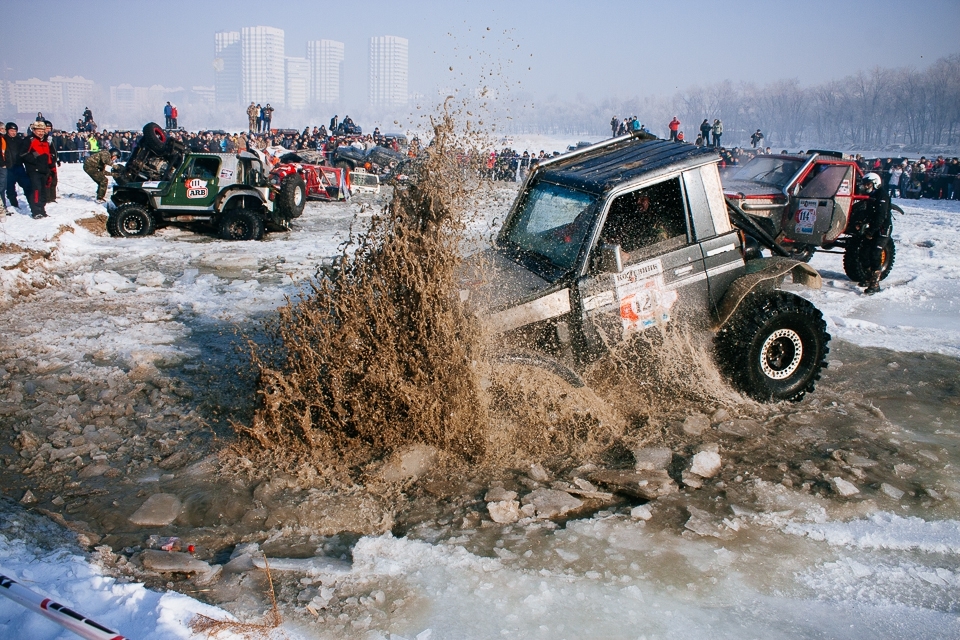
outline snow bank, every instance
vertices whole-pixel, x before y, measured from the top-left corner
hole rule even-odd
[[[234,619],[226,612],[175,592],[157,593],[138,583],[122,583],[104,574],[76,548],[64,546],[61,538],[51,551],[0,532],[0,572],[32,590],[68,606],[131,639],[144,640],[167,640],[194,637],[189,628],[190,620],[198,613],[217,619]],[[68,640],[77,637],[55,623],[27,610],[10,600],[0,597],[0,637],[36,640]],[[34,518],[25,514],[3,513],[4,529],[13,528],[35,539],[47,539],[58,534],[37,524]],[[225,639],[237,636],[221,635]]]

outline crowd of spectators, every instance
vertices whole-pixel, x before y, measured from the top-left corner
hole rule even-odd
[[[863,171],[871,171],[880,175],[891,198],[896,197],[912,199],[926,198],[931,199],[947,199],[956,200],[960,199],[960,160],[956,156],[949,160],[940,155],[934,160],[928,159],[924,156],[917,160],[902,158],[881,158],[867,159],[857,156],[857,161]]]

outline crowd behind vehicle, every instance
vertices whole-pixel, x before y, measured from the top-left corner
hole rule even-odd
[[[164,107],[165,122],[171,136],[181,141],[189,151],[200,153],[238,153],[250,148],[262,150],[272,162],[278,162],[281,153],[311,151],[324,164],[383,175],[394,169],[399,156],[415,158],[420,151],[420,141],[414,137],[409,143],[404,135],[380,133],[379,127],[365,135],[348,115],[341,122],[336,114],[327,126],[307,126],[302,129],[271,129],[272,107],[252,104],[247,112],[249,125],[248,131],[230,133],[222,130],[189,131],[176,128],[177,114],[173,105]],[[16,185],[20,185],[35,214],[45,215],[37,196],[36,181],[42,181],[46,203],[56,200],[57,166],[63,163],[81,163],[103,151],[110,151],[121,159],[128,157],[140,141],[143,132],[126,130],[99,130],[90,109],[86,108],[76,124],[75,131],[58,130],[39,112],[29,135],[20,134],[15,123],[8,123],[2,146],[4,177],[0,175],[0,187],[4,187],[3,204],[17,208]],[[855,157],[862,170],[879,174],[890,197],[944,199],[960,199],[960,160],[956,158],[865,158],[859,155]],[[519,151],[505,144],[501,149],[487,152],[462,151],[462,163],[478,166],[481,176],[489,180],[520,181],[539,162],[560,153]],[[714,147],[721,156],[721,168],[737,166],[760,154],[772,154],[771,148],[763,146],[764,136],[759,128],[751,137],[751,148],[722,146],[723,124],[720,119],[704,119],[694,142],[686,141],[678,117],[667,123],[671,141]],[[43,171],[31,177],[18,153],[31,147],[36,123],[44,124],[46,129],[43,139],[49,147],[49,160]],[[615,115],[610,122],[613,135],[637,134],[652,135],[636,115],[619,120]],[[380,165],[369,151],[380,146],[395,153]]]

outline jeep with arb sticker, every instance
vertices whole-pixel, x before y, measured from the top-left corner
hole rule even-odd
[[[221,238],[229,240],[259,240],[265,232],[289,230],[291,220],[301,215],[306,201],[306,186],[302,176],[294,172],[282,181],[271,179],[268,162],[261,152],[252,149],[238,154],[190,153],[179,141],[169,137],[158,125],[150,123],[144,127],[144,136],[128,162],[113,173],[116,183],[108,208],[107,231],[114,237],[150,236],[158,227],[168,224],[211,226]]]
[[[734,226],[722,190],[715,150],[638,135],[622,136],[542,162],[529,174],[492,247],[469,259],[460,294],[505,345],[523,345],[522,352],[505,347],[508,358],[539,362],[577,385],[581,368],[639,333],[674,323],[713,333],[718,364],[740,391],[762,401],[797,400],[813,389],[824,366],[830,337],[821,313],[808,300],[779,288],[788,276],[796,284],[819,289],[821,276],[808,264],[781,256],[766,258],[744,249],[743,232]]]

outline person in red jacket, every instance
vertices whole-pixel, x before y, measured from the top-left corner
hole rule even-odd
[[[672,141],[676,141],[679,128],[681,123],[675,115],[668,125],[670,131],[670,135],[669,139]]]
[[[38,121],[31,125],[31,136],[21,152],[21,159],[24,165],[30,184],[30,191],[27,196],[32,218],[39,219],[47,217],[45,206],[46,201],[45,192],[51,181],[54,168],[54,161],[50,146],[46,138],[46,124]]]

